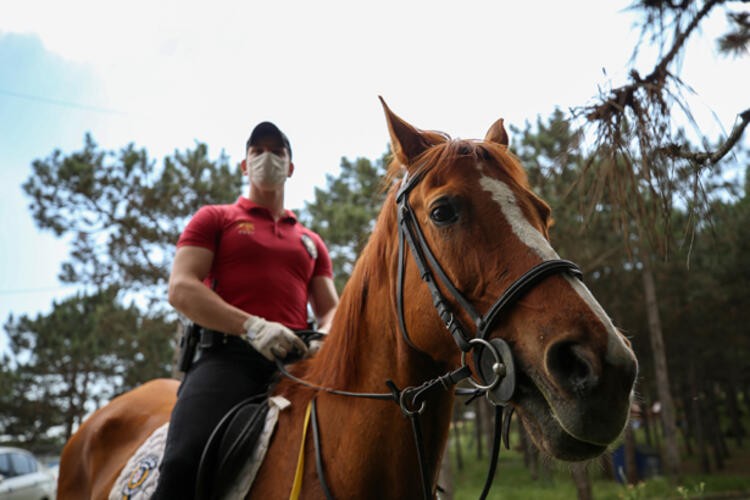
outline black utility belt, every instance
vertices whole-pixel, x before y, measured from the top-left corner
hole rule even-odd
[[[249,346],[249,344],[240,336],[223,333],[218,331],[201,328],[199,338],[198,347],[203,350],[208,350],[212,348],[225,345],[229,346],[232,345],[236,346],[243,345]]]

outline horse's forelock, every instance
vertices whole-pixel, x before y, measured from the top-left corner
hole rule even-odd
[[[493,168],[497,168],[499,173],[522,188],[528,190],[528,178],[518,158],[501,145],[483,141],[462,139],[452,139],[446,135],[439,132],[426,132],[423,134],[430,134],[431,140],[434,145],[414,159],[412,168],[432,170],[450,166],[462,158],[470,158],[476,162],[481,162]],[[389,166],[384,186],[386,190],[392,186],[394,182],[403,176],[405,166],[394,159]]]

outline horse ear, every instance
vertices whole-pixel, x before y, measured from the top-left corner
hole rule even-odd
[[[507,148],[509,143],[509,137],[504,127],[504,121],[502,117],[492,124],[485,137],[485,141],[490,142],[496,143]]]
[[[418,156],[432,145],[420,130],[414,127],[402,119],[392,112],[380,95],[379,98],[384,109],[391,139],[391,145],[395,156],[400,163],[407,166]]]

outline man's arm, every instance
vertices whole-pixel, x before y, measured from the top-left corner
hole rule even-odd
[[[205,248],[192,246],[184,246],[177,249],[169,284],[169,301],[172,306],[196,323],[209,329],[245,337],[256,350],[271,361],[275,357],[284,358],[293,348],[303,355],[307,353],[307,348],[303,341],[284,325],[251,315],[227,303],[216,293],[204,285],[203,280],[209,273],[213,260],[213,252]]]
[[[331,322],[338,304],[338,297],[333,279],[329,277],[321,276],[312,278],[310,286],[310,295],[309,300],[316,318],[318,325],[318,331],[327,333],[330,327]]]
[[[212,251],[201,247],[193,246],[184,246],[177,249],[169,282],[169,301],[172,306],[191,320],[208,329],[244,336],[245,332],[243,325],[251,315],[227,303],[217,294],[203,283],[203,279],[207,276],[211,268],[214,255]]]

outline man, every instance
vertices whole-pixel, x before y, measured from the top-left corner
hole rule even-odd
[[[231,205],[205,205],[192,218],[179,239],[169,285],[169,301],[177,310],[202,327],[201,345],[205,346],[200,357],[187,372],[178,392],[178,401],[173,411],[155,499],[193,499],[194,480],[203,448],[215,426],[229,409],[246,398],[266,391],[275,369],[274,357],[283,358],[293,351],[300,355],[311,354],[305,344],[292,330],[307,329],[308,301],[316,317],[319,331],[327,332],[338,302],[328,251],[319,236],[301,225],[292,212],[284,208],[284,185],[294,171],[289,140],[273,123],[263,122],[254,128],[246,144],[246,156],[240,166],[249,179],[249,194]]]

